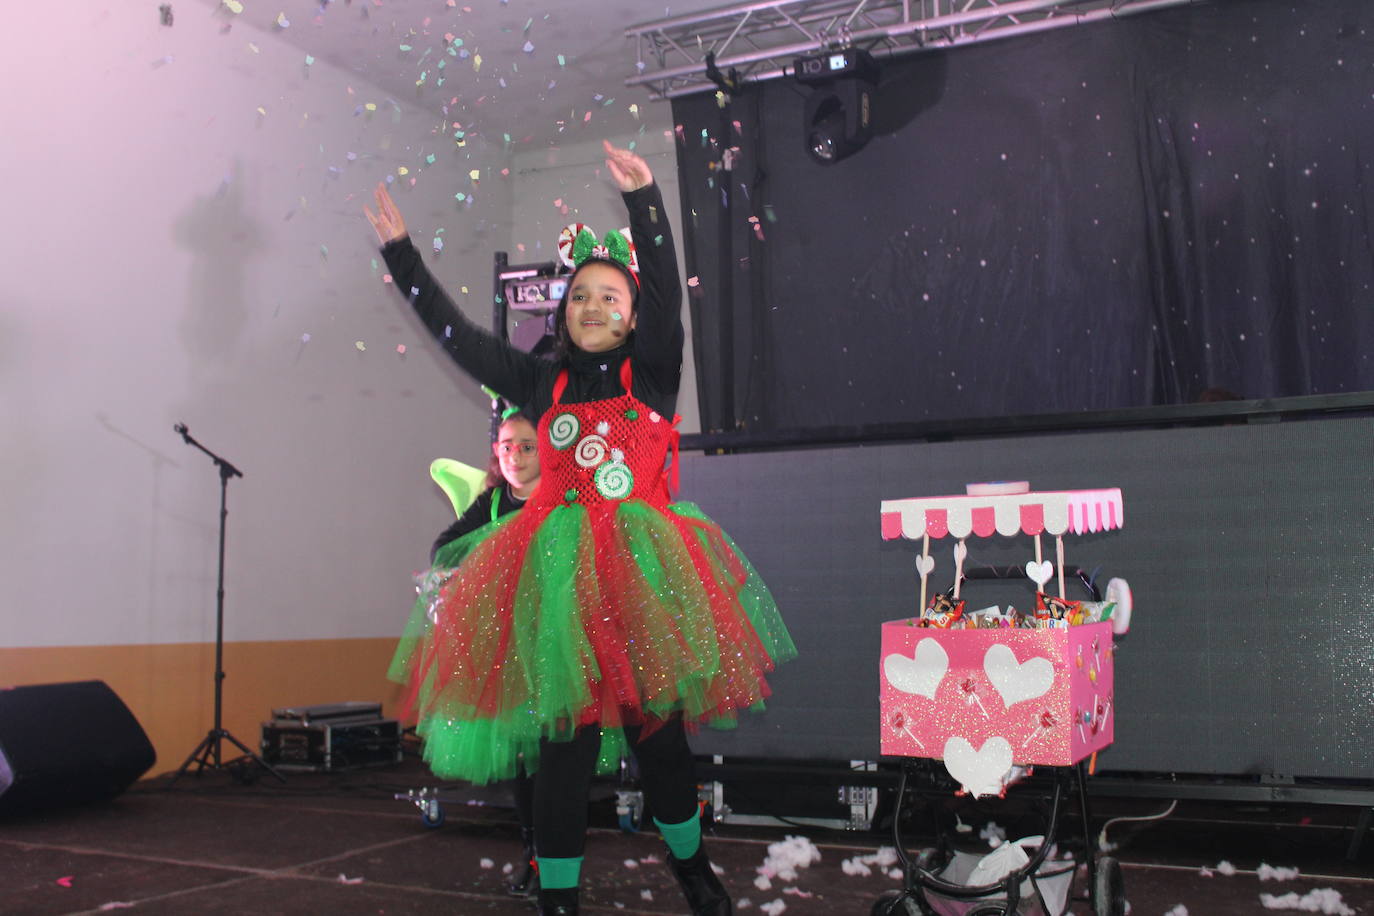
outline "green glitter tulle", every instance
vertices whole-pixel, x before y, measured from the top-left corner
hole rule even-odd
[[[761,708],[768,691],[764,674],[796,653],[767,588],[730,539],[692,503],[673,503],[666,512],[634,498],[595,512],[576,504],[559,506],[543,514],[528,509],[501,518],[444,547],[436,557],[436,568],[457,565],[443,581],[419,596],[388,675],[409,686],[408,704],[424,740],[424,757],[438,777],[483,783],[512,777],[521,763],[527,772],[537,771],[540,738],[569,739],[578,726],[599,723],[604,731],[598,772],[613,772],[626,748],[622,724],[653,723],[679,713],[689,722],[731,728],[740,708]],[[432,603],[437,609],[437,624],[428,616]]]

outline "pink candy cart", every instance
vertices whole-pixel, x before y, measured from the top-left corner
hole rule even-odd
[[[1075,568],[1065,566],[1064,535],[1116,530],[1124,523],[1120,489],[1035,492],[1024,482],[969,485],[966,495],[886,500],[881,504],[882,538],[920,541],[921,551],[915,562],[920,584],[912,616],[883,623],[880,667],[881,753],[904,758],[898,808],[910,791],[1000,797],[1037,767],[1051,771],[1048,785],[1039,771],[1034,781],[1049,796],[1045,834],[1022,846],[1009,845],[962,869],[947,849],[926,850],[913,861],[902,846],[899,816],[894,816],[894,837],[905,875],[904,888],[885,895],[874,904],[872,916],[958,914],[1065,913],[1076,861],[1049,859],[1066,792],[1076,794],[1082,821],[1089,902],[1095,916],[1121,916],[1125,907],[1121,868],[1113,858],[1093,855],[1085,780],[1096,753],[1111,744],[1114,732],[1114,635],[1127,631],[1131,612],[1130,587],[1120,578],[1109,581],[1105,596]],[[1023,615],[998,607],[981,608],[963,592],[967,580],[989,577],[1025,576],[1036,584]],[[968,567],[968,538],[1031,538],[1025,566],[999,570]],[[927,583],[936,566],[930,541],[952,538],[953,588],[932,602]],[[1067,580],[1087,588],[1087,601],[1075,602],[1066,595]]]

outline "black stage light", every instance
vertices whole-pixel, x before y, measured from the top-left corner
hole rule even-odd
[[[871,56],[863,50],[845,47],[825,54],[797,58],[794,64],[794,75],[799,82],[813,87],[804,108],[804,139],[807,152],[819,162],[830,165],[862,149],[872,135],[872,99],[877,80],[877,67]]]

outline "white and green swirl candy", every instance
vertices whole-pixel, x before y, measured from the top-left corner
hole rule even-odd
[[[580,467],[590,469],[598,466],[605,461],[609,446],[605,439],[599,435],[590,435],[579,441],[574,452],[575,461]]]
[[[577,440],[580,430],[580,422],[575,414],[564,412],[554,417],[550,422],[548,427],[549,439],[555,449],[563,450],[569,447]]]
[[[594,483],[598,492],[606,499],[623,499],[629,496],[634,486],[633,474],[627,465],[617,462],[606,462],[599,466],[594,475]]]

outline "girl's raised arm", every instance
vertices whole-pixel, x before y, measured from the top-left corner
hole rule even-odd
[[[379,184],[376,193],[377,212],[363,208],[382,245],[382,253],[398,292],[409,300],[426,327],[455,362],[477,381],[500,392],[516,404],[526,406],[532,401],[540,374],[548,367],[544,361],[509,344],[467,319],[427,269],[409,238],[402,218],[384,185]]]

